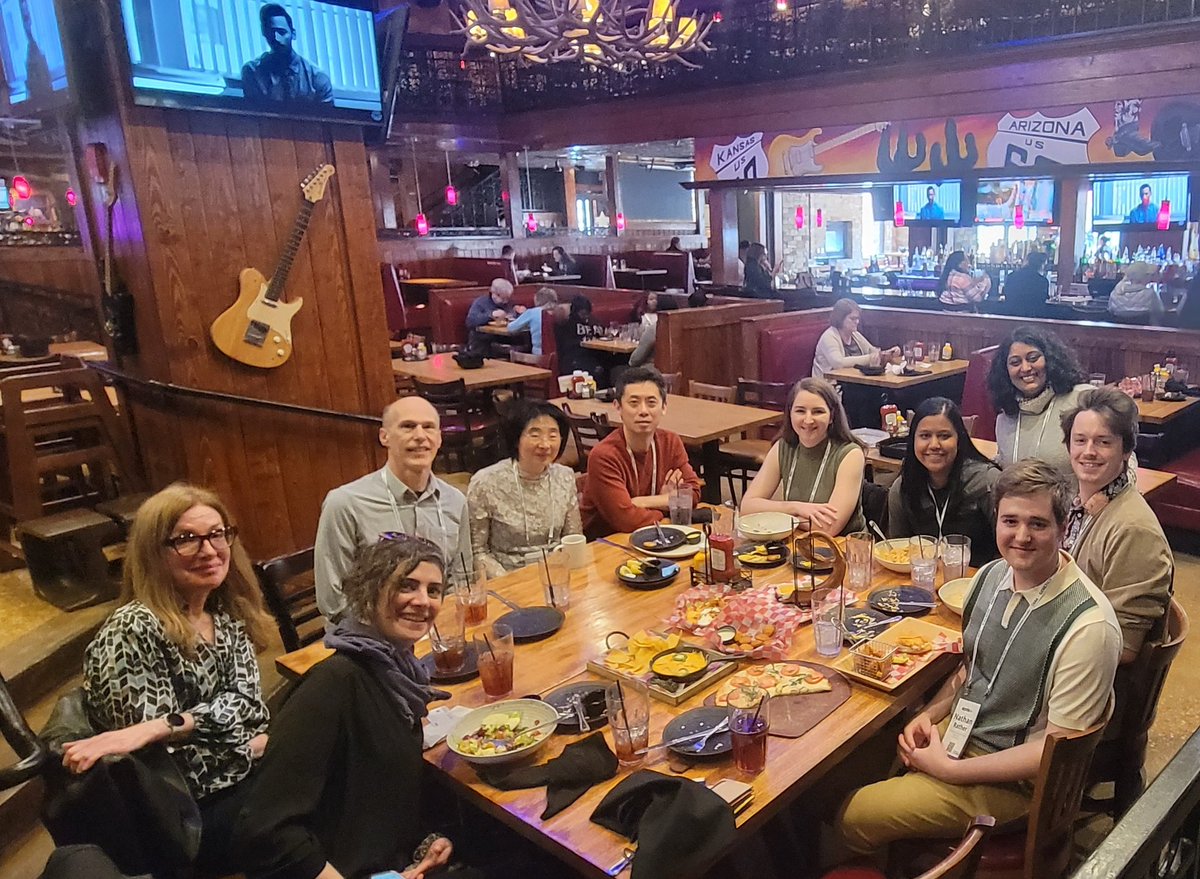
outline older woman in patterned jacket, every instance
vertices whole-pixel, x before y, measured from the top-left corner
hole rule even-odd
[[[266,746],[268,713],[262,694],[255,647],[263,645],[272,625],[263,608],[248,556],[235,541],[237,531],[220,499],[206,490],[176,482],[143,503],[130,532],[124,570],[124,604],[111,615],[87,649],[85,657],[85,699],[89,718],[100,734],[64,745],[64,767],[76,773],[85,772],[104,756],[131,753],[155,743],[167,743],[199,806],[203,824],[198,867],[224,873],[232,826],[249,785],[242,784]]]

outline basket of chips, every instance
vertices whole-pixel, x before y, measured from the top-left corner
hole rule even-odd
[[[881,681],[886,679],[892,670],[892,659],[896,652],[898,646],[879,639],[872,639],[860,643],[851,648],[850,653],[853,658],[854,670],[858,673]]]

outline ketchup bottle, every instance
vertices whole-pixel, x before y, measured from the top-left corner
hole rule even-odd
[[[731,582],[736,577],[736,570],[734,552],[734,540],[732,535],[724,533],[710,535],[709,546],[713,581],[723,583]]]

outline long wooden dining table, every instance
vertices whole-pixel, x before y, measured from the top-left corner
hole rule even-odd
[[[766,770],[753,778],[740,775],[728,757],[693,763],[682,776],[709,783],[731,776],[752,783],[753,803],[737,817],[736,846],[809,789],[831,769],[903,711],[918,703],[956,664],[955,657],[943,654],[918,670],[890,694],[850,679],[850,698],[800,738],[769,737]],[[585,669],[586,662],[601,655],[607,634],[618,630],[630,635],[644,629],[665,629],[678,595],[689,586],[688,562],[672,585],[657,591],[636,591],[620,585],[615,572],[627,555],[620,549],[600,542],[589,544],[590,561],[586,568],[572,572],[569,607],[563,628],[547,640],[515,647],[513,696],[542,696],[564,684],[600,678]],[[425,752],[425,758],[439,778],[458,794],[545,849],[582,876],[600,877],[619,860],[627,840],[588,820],[599,801],[632,770],[620,769],[615,779],[594,786],[574,804],[549,820],[540,819],[545,803],[545,788],[501,791],[481,781],[474,768],[441,744]],[[537,570],[532,566],[491,581],[489,586],[520,606],[541,605],[545,599]],[[718,682],[676,707],[651,699],[650,745],[661,742],[664,728],[673,717],[698,706],[720,686]],[[815,653],[811,624],[805,623],[796,631],[786,658],[827,665],[832,661]],[[445,688],[453,694],[452,704],[476,707],[489,702],[477,680]],[[755,573],[754,586],[792,583],[790,565]],[[556,735],[538,753],[537,762],[556,756],[581,735]],[[891,574],[877,564],[872,588],[909,583],[908,576]],[[958,630],[959,618],[940,604],[925,620]],[[665,748],[649,753],[643,767],[671,775]],[[488,624],[508,610],[493,597],[489,599]],[[625,543],[627,535],[616,535],[612,540]],[[603,732],[611,747],[611,733]]]

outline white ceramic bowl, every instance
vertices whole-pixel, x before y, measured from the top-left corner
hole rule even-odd
[[[750,540],[760,541],[773,540],[783,540],[791,537],[795,518],[784,513],[772,512],[763,512],[740,516],[738,524],[738,529],[743,537]]]
[[[957,615],[962,616],[964,603],[970,588],[973,578],[968,577],[949,580],[938,591],[938,596],[945,605]]]
[[[475,709],[463,717],[448,735],[446,741],[450,750],[468,762],[479,765],[492,765],[510,762],[534,753],[546,743],[555,730],[558,718],[556,708],[540,700],[526,699],[515,699],[498,702]],[[543,725],[540,731],[545,734],[541,739],[531,744],[499,754],[482,755],[466,754],[459,749],[463,737],[477,730],[488,716],[494,714],[515,713],[521,714],[521,726],[532,726]]]
[[[898,563],[886,560],[881,555],[881,550],[886,548],[897,549],[901,548],[907,549],[909,545],[909,538],[905,537],[879,542],[875,545],[874,553],[876,561],[885,568],[890,571],[904,574],[911,573],[911,563]]]

